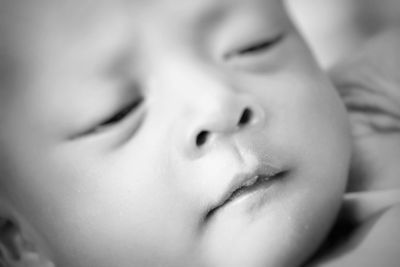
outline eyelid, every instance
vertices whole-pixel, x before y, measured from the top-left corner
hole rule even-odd
[[[115,112],[110,116],[108,118],[96,123],[95,125],[90,127],[89,129],[82,132],[78,134],[71,136],[70,139],[78,139],[84,137],[101,133],[111,129],[114,126],[118,126],[115,124],[123,123],[127,117],[131,115],[132,112],[137,114],[136,110],[141,108],[144,98],[141,97],[131,102],[127,105],[122,107],[122,108]],[[143,112],[138,112],[141,113]],[[143,114],[138,114],[141,115]]]
[[[272,38],[263,39],[259,41],[256,41],[248,45],[241,47],[243,48],[236,49],[230,52],[225,54],[224,59],[229,60],[238,56],[245,56],[245,55],[257,53],[267,51],[272,48],[283,40],[285,36],[286,35],[282,33],[277,35]]]
[[[141,97],[137,99],[125,106],[108,118],[104,120],[100,123],[99,122],[98,127],[107,127],[110,125],[112,125],[122,120],[127,116],[135,109],[140,105],[143,100],[143,98]]]
[[[127,105],[123,107],[106,119],[97,124],[97,125],[90,130],[88,134],[90,134],[102,132],[115,125],[121,122],[133,112],[141,105],[143,101],[143,97],[138,97],[140,98],[136,99]]]

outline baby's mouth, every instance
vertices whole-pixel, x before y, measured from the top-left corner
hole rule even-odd
[[[217,212],[222,208],[240,198],[257,192],[266,189],[279,179],[283,178],[286,172],[286,171],[274,167],[268,166],[261,169],[265,171],[257,171],[250,174],[238,175],[234,180],[238,181],[231,186],[229,191],[225,194],[219,202],[206,212],[205,220],[209,220]]]

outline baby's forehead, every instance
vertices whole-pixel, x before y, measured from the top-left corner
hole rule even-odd
[[[141,25],[154,22],[163,26],[163,34],[171,35],[171,27],[180,28],[174,33],[181,38],[184,34],[189,33],[194,36],[204,36],[209,35],[220,21],[228,21],[228,16],[230,21],[239,21],[241,25],[246,24],[250,25],[261,24],[263,28],[257,27],[262,30],[269,26],[278,17],[286,19],[280,9],[282,0],[140,0],[0,0],[0,53],[20,58],[19,62],[25,66],[42,61],[43,56],[48,57],[54,57],[66,56],[68,51],[83,51],[100,54],[94,49],[87,47],[108,46],[114,50],[124,45],[114,45],[114,43],[127,43],[136,38],[135,29]],[[240,31],[240,24],[237,28],[235,23],[229,23],[229,30]],[[107,54],[106,49],[98,48],[102,55]],[[149,28],[139,29],[140,33],[147,32]],[[262,24],[256,21],[262,19]],[[38,68],[34,65],[33,70]],[[246,20],[252,22],[247,24]]]
[[[189,1],[181,0],[66,0],[1,0],[0,16],[1,24],[6,29],[2,31],[13,37],[14,42],[11,46],[19,47],[20,44],[34,43],[38,40],[42,45],[46,42],[50,43],[55,39],[61,40],[65,38],[65,42],[80,38],[90,37],[94,29],[100,32],[109,32],[115,24],[124,24],[126,36],[132,34],[135,29],[141,25],[155,22],[169,27],[188,28],[194,25],[209,26],[218,20],[222,20],[229,16],[233,16],[261,17],[260,14],[251,14],[255,12],[261,13],[264,18],[281,16],[281,12],[276,12],[276,6],[280,4],[280,0],[195,0]],[[190,28],[191,33],[196,34],[196,28]],[[263,21],[264,25],[269,24],[267,19]],[[211,27],[202,27],[207,29]]]
[[[42,28],[59,27],[65,30],[69,28],[79,29],[79,26],[83,27],[91,21],[100,18],[99,16],[106,17],[107,13],[112,13],[117,7],[122,5],[123,0],[100,0],[96,1],[92,0],[68,0],[64,1],[60,0],[34,0],[30,1],[26,0],[1,0],[1,5],[0,12],[4,25],[8,26],[9,30],[13,31],[22,30],[27,34],[29,30],[33,30]]]
[[[204,6],[212,4],[214,5],[223,3],[225,4],[234,2],[237,0],[222,0],[218,1],[210,0],[196,0],[192,1],[176,0],[96,0],[65,0],[67,1],[57,0],[0,0],[0,11],[2,15],[12,14],[14,16],[7,16],[10,18],[21,19],[45,19],[49,17],[57,18],[60,20],[76,21],[78,22],[86,18],[86,19],[90,20],[92,16],[100,13],[105,14],[119,8],[123,8],[124,10],[133,12],[138,11],[140,12],[142,8],[152,8],[163,9],[163,11],[175,9],[182,10],[197,10]]]
[[[234,8],[239,9],[246,9],[246,6],[252,6],[256,3],[263,5],[275,5],[281,2],[280,0],[197,0],[188,1],[186,0],[64,0],[0,0],[1,8],[1,17],[11,20],[13,25],[23,24],[25,26],[34,26],[41,23],[49,24],[54,23],[60,24],[59,26],[79,28],[87,24],[100,19],[104,19],[113,14],[123,11],[134,19],[138,17],[144,17],[143,12],[147,15],[151,13],[164,14],[173,14],[178,17],[193,18],[199,17],[202,15],[210,15],[207,13],[222,13]]]

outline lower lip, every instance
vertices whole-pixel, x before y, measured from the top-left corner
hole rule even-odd
[[[264,207],[271,199],[274,194],[275,189],[278,185],[283,177],[283,173],[269,180],[261,182],[258,186],[248,191],[245,191],[238,196],[226,203],[215,211],[216,214],[226,209],[242,208],[249,213],[253,213],[258,211]]]

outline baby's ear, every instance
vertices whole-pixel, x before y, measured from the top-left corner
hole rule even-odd
[[[37,245],[24,231],[24,230],[17,220],[5,217],[0,217],[0,267],[54,267],[55,265],[42,253]]]

